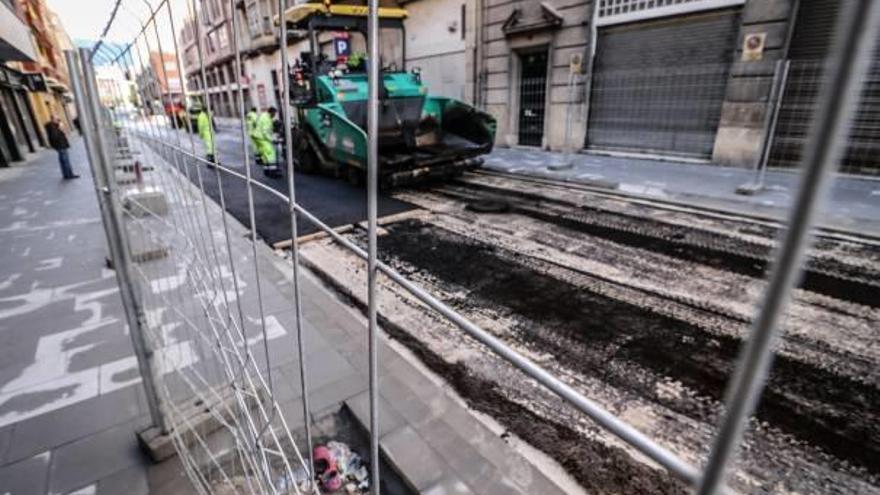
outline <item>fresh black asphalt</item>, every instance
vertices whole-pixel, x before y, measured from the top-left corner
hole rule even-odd
[[[366,188],[356,187],[343,180],[323,175],[315,175],[296,172],[294,176],[297,202],[312,214],[331,227],[338,227],[366,220]],[[254,205],[257,234],[270,244],[291,238],[290,220],[287,203],[258,187],[253,187]],[[247,191],[244,180],[230,174],[220,173],[226,210],[244,225],[250,227]],[[239,131],[229,127],[219,127],[216,137],[217,158],[223,166],[244,174],[244,161]],[[288,189],[287,170],[277,177],[266,177],[254,162],[252,152],[249,152],[250,167],[253,178],[287,195]],[[385,216],[413,209],[413,205],[392,198],[380,193],[378,204],[378,217]],[[205,192],[219,204],[220,196],[216,171],[208,169],[203,162],[199,162]],[[317,232],[319,228],[298,214],[298,236]],[[177,139],[171,129],[159,131],[169,144],[177,145]],[[186,150],[190,150],[189,136],[180,131],[181,146]],[[195,160],[189,160],[190,180],[198,182],[193,166],[197,166]],[[155,138],[157,132],[155,128],[138,126],[140,131]],[[196,149],[201,151],[201,146],[196,137]]]

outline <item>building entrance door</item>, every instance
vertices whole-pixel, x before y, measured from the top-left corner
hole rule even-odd
[[[520,55],[519,117],[518,136],[518,144],[528,146],[541,146],[544,132],[545,104],[548,55],[547,49],[540,51],[524,53]]]

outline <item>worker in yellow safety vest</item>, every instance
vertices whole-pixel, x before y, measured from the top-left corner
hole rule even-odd
[[[210,115],[204,107],[202,107],[197,117],[197,131],[204,144],[207,161],[213,165],[215,161],[214,129],[212,119]]]
[[[276,166],[276,152],[274,144],[274,118],[276,111],[275,107],[271,107],[266,111],[262,112],[258,117],[255,126],[254,143],[257,155],[262,162],[263,166]]]
[[[257,153],[257,146],[255,137],[256,135],[256,128],[258,117],[258,113],[256,107],[251,107],[251,108],[246,115],[246,128],[249,140],[253,150]],[[258,161],[260,160],[259,154],[257,154]]]

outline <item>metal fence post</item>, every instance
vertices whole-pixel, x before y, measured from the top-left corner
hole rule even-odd
[[[860,83],[871,59],[880,20],[880,5],[874,0],[862,0],[847,3],[836,26],[837,37],[827,70],[828,82],[821,92],[817,117],[812,126],[803,163],[804,173],[775,265],[750,337],[744,347],[734,376],[727,392],[725,416],[715,440],[697,494],[712,495],[719,492],[727,466],[733,457],[741,438],[748,418],[754,410],[770,369],[773,355],[773,345],[779,332],[777,322],[784,312],[799,274],[803,256],[809,243],[811,225],[818,206],[825,199],[832,170],[839,162],[845,148],[845,141],[859,95]]]
[[[765,186],[765,178],[779,115],[787,82],[790,65],[790,60],[778,60],[775,65],[773,83],[769,100],[768,111],[764,126],[764,138],[759,156],[754,169],[755,175],[752,182],[738,187],[736,193],[744,195],[753,195],[763,190]]]
[[[287,7],[287,0],[278,0],[278,4],[280,19],[280,45],[281,69],[282,106],[281,113],[283,125],[285,161],[287,165],[288,179],[289,212],[291,225],[291,248],[292,278],[294,293],[294,302],[296,317],[296,335],[305,430],[306,443],[308,450],[309,464],[306,468],[313,480],[314,458],[308,384],[308,373],[305,354],[302,321],[303,317],[301,299],[300,269],[298,227],[296,208],[295,172],[293,158],[293,143],[290,113],[290,86],[288,44],[288,32],[285,14]]]
[[[591,104],[593,80],[593,74],[598,36],[598,29],[596,25],[598,17],[598,7],[599,1],[592,1],[591,8],[589,26],[589,45],[585,51],[583,76],[584,78],[584,87],[583,89],[584,101],[582,108],[582,116],[584,123],[583,139],[580,145],[585,148],[587,147],[587,137],[589,130],[589,120],[591,108]]]
[[[165,434],[168,430],[167,422],[161,410],[160,401],[154,381],[156,368],[154,360],[154,352],[147,339],[144,330],[146,323],[138,291],[130,272],[130,254],[122,220],[122,214],[118,209],[119,201],[113,178],[112,164],[102,135],[100,107],[96,82],[88,49],[81,48],[78,54],[71,50],[65,52],[77,109],[89,153],[89,160],[101,212],[110,254],[117,280],[129,330],[143,383],[148,407],[153,424]]]
[[[561,162],[551,164],[547,166],[548,170],[555,171],[567,170],[573,168],[573,164],[571,156],[573,149],[570,141],[572,122],[572,108],[574,104],[575,84],[577,75],[573,67],[570,67],[568,86],[568,103],[566,107],[566,113],[563,146],[563,154]]]
[[[379,0],[368,0],[368,104],[367,137],[368,141],[367,156],[367,175],[368,245],[368,307],[369,373],[370,429],[371,491],[373,495],[380,495],[378,383],[378,338],[376,289],[377,263],[377,194],[379,170],[378,143],[378,85],[383,84],[380,73],[379,42]]]
[[[777,68],[780,72],[778,82],[775,77],[773,81],[778,83],[775,88],[775,98],[768,128],[766,132],[762,153],[758,178],[756,181],[757,186],[763,189],[765,184],[765,177],[773,144],[780,111],[787,84],[790,67],[790,60],[780,61],[781,67]]]

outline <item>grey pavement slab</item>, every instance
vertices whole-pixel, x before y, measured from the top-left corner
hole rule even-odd
[[[423,429],[427,439],[436,450],[438,454],[460,477],[462,481],[475,488],[481,488],[490,480],[497,480],[502,476],[491,462],[486,462],[485,458],[472,445],[461,441],[460,435],[441,419],[435,418],[427,423]],[[475,493],[484,493],[481,489]]]
[[[433,487],[445,477],[445,464],[432,448],[425,442],[411,426],[404,426],[384,436],[380,446],[383,453],[390,463],[400,471],[401,475],[410,487],[418,493]]]
[[[381,377],[380,382],[382,386],[382,396],[394,405],[394,409],[406,419],[408,423],[418,427],[436,417],[445,413],[445,408],[450,403],[437,401],[434,408],[416,394],[401,381],[400,377],[395,375]],[[443,391],[434,390],[441,393]]]
[[[0,467],[0,487],[5,493],[16,494],[44,494],[47,490],[50,461],[50,452],[47,451],[26,459]]]
[[[379,431],[380,437],[384,437],[389,434],[406,425],[406,419],[390,405],[386,399],[380,396],[379,399]],[[368,392],[364,392],[347,400],[345,404],[355,417],[360,424],[367,426],[371,424],[370,419],[369,401],[370,397]]]
[[[14,427],[14,425],[11,425],[0,429],[0,465],[6,464],[7,453],[9,449],[11,443],[11,439]]]
[[[367,374],[358,373],[346,376],[330,384],[320,387],[315,387],[311,389],[309,395],[311,412],[313,419],[318,419],[323,417],[330,413],[338,412],[341,406],[344,401],[361,393],[368,388]]]
[[[421,492],[425,495],[471,495],[473,493],[467,485],[460,480],[453,478],[445,478]]]
[[[349,376],[357,374],[357,370],[335,350],[331,348],[316,349],[307,355],[305,360],[307,367],[307,382],[310,387],[319,388]],[[284,375],[289,380],[299,383],[300,376],[298,363],[294,362],[284,368]]]
[[[84,401],[59,410],[50,412],[16,424],[11,435],[11,444],[6,454],[7,463],[101,432],[109,427],[125,423],[145,414],[146,410],[141,404],[139,398],[140,386],[130,386],[98,397],[93,400]]]
[[[330,346],[330,341],[334,340],[336,336],[324,326],[319,326],[309,319],[303,318],[302,330],[303,344],[305,348],[312,352],[326,348]],[[294,309],[280,313],[271,314],[267,316],[274,316],[281,325],[285,328],[287,333],[292,339],[296,339],[296,314]]]
[[[136,419],[60,447],[53,452],[49,480],[51,493],[63,493],[84,487],[126,469],[142,465],[147,461],[140,450],[136,436],[131,433],[144,426],[144,418]]]
[[[97,483],[95,495],[116,495],[120,494],[131,495],[149,495],[150,491],[146,471],[140,466],[135,466],[117,472],[98,481]]]

